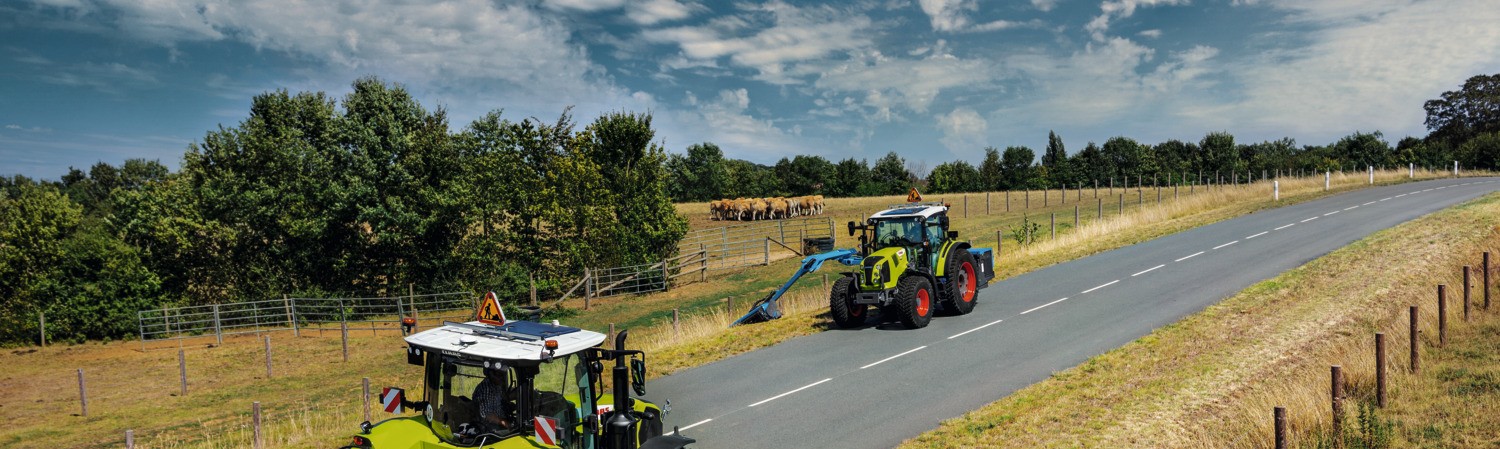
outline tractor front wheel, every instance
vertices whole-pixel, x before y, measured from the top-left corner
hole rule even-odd
[[[944,308],[957,315],[962,315],[972,312],[977,298],[977,275],[975,257],[965,249],[954,249],[948,258],[945,270],[945,277],[947,281],[947,289],[944,301]]]
[[[936,296],[931,284],[925,277],[913,275],[904,277],[898,283],[897,309],[899,321],[909,329],[923,328],[928,325],[933,314]]]
[[[864,324],[868,306],[863,304],[855,304],[855,287],[852,276],[841,276],[834,284],[830,292],[830,313],[836,326],[840,328],[853,328]]]

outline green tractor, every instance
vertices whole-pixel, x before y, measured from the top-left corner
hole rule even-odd
[[[607,338],[604,334],[566,326],[528,321],[506,321],[492,292],[480,304],[478,320],[465,323],[446,322],[443,326],[407,336],[407,363],[423,367],[422,401],[408,401],[402,389],[388,388],[381,393],[381,407],[396,414],[406,407],[421,413],[415,416],[397,417],[376,423],[364,422],[345,449],[534,448],[601,449],[679,449],[694,441],[675,433],[663,436],[663,421],[670,409],[670,400],[663,406],[630,397],[630,391],[643,396],[646,370],[644,352],[624,349],[628,333],[623,331],[616,336],[614,350],[597,347]],[[605,366],[612,363],[608,388],[604,383]]]
[[[926,327],[934,313],[941,310],[954,315],[968,314],[975,307],[978,290],[987,287],[994,276],[993,254],[989,248],[974,248],[967,242],[957,240],[958,231],[951,231],[947,205],[940,203],[917,203],[897,206],[877,213],[860,223],[848,222],[850,236],[859,235],[861,259],[857,270],[845,273],[834,283],[830,293],[830,307],[833,320],[838,327],[847,328],[864,325],[870,306],[878,307],[884,319],[898,321],[910,329]]]

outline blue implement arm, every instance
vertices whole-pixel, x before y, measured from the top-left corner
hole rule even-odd
[[[782,316],[777,305],[779,298],[797,281],[803,276],[819,269],[824,262],[831,260],[850,266],[858,265],[862,259],[858,254],[857,250],[846,248],[807,256],[803,259],[800,267],[783,286],[773,292],[765,298],[758,301],[753,305],[749,312],[731,324],[731,327],[741,324],[748,324],[776,319]]]

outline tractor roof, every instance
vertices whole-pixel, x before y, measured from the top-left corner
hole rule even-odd
[[[882,211],[876,213],[869,218],[873,219],[882,218],[907,217],[918,216],[928,218],[947,211],[948,209],[943,203],[937,202],[920,202],[893,206],[889,209]]]
[[[425,331],[406,337],[405,341],[414,348],[474,359],[526,360],[538,361],[543,359],[545,341],[554,340],[559,344],[553,355],[560,356],[575,353],[602,343],[606,337],[601,333],[566,326],[526,321],[509,321],[499,325],[473,321],[465,323],[448,322],[443,326]]]

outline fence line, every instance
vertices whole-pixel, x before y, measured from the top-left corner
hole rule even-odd
[[[833,219],[828,216],[801,219],[754,222],[690,231],[679,243],[679,254],[687,254],[697,251],[706,251],[708,256],[707,265],[709,270],[720,270],[766,264],[771,258],[764,239],[770,238],[791,246],[800,247],[805,239],[824,238],[835,238]]]
[[[138,312],[139,329],[143,350],[156,348],[151,344],[172,341],[181,342],[193,338],[213,338],[221,345],[224,336],[290,331],[300,335],[302,329],[327,324],[353,325],[349,330],[399,331],[401,317],[418,317],[434,324],[444,319],[465,319],[474,309],[477,295],[470,291],[391,297],[338,298],[291,298],[144,310]]]

